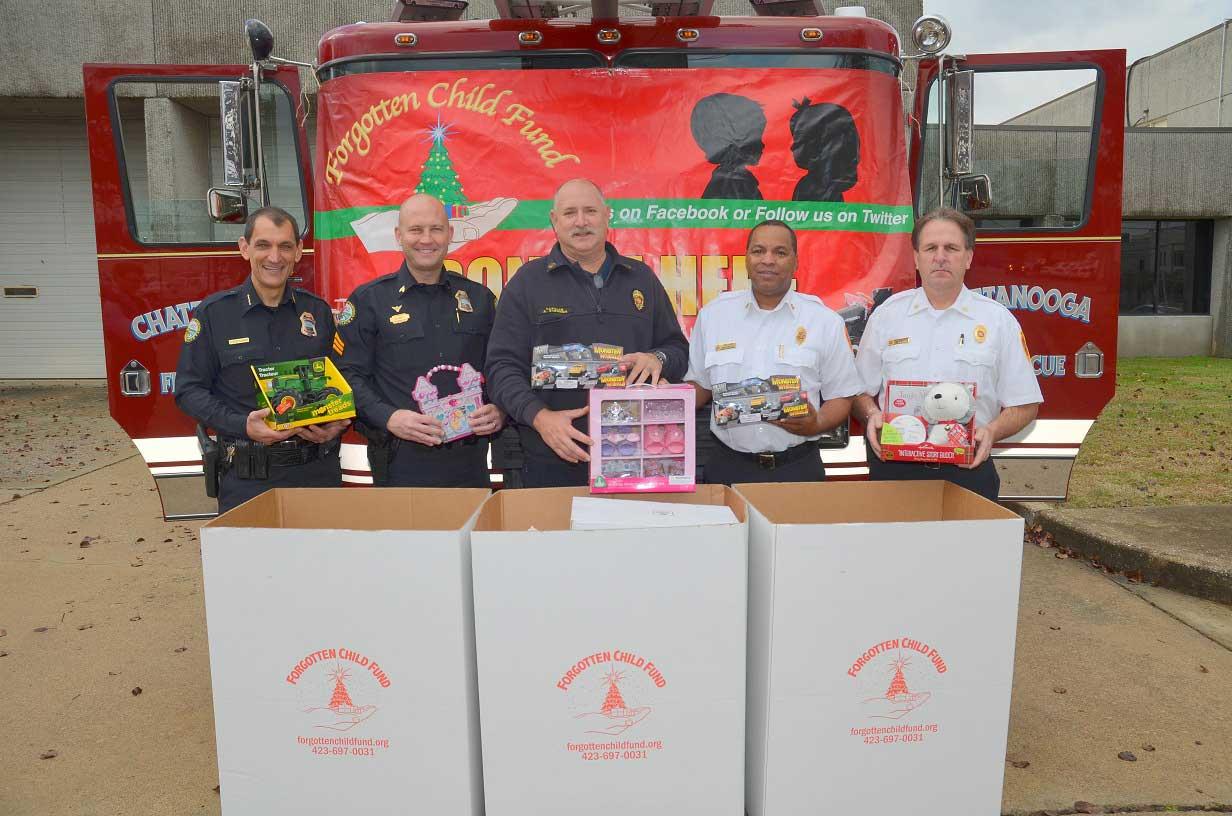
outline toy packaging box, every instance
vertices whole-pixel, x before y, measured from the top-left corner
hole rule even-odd
[[[590,489],[592,493],[663,492],[691,492],[695,490],[695,393],[691,385],[677,384],[656,387],[608,388],[590,394],[589,431],[592,441],[590,468]]]
[[[777,420],[786,417],[795,417],[807,415],[808,411],[807,393],[802,390],[800,378],[796,376],[780,375],[766,379],[752,378],[733,384],[716,384],[713,389],[713,405],[712,414],[716,426],[722,427],[731,423],[743,424]]]
[[[470,365],[464,363],[461,367],[449,365],[436,366],[418,378],[412,395],[420,407],[420,413],[438,420],[444,428],[444,441],[448,442],[473,435],[468,417],[483,405],[482,391],[484,377]],[[437,386],[433,384],[432,377],[443,370],[456,373],[459,392],[440,398]]]
[[[531,384],[534,389],[546,390],[585,389],[619,387],[625,387],[629,364],[618,362],[624,353],[623,347],[605,344],[566,344],[561,346],[543,345],[534,347],[532,352]]]
[[[884,422],[881,433],[882,458],[887,461],[907,461],[952,464],[969,464],[974,456],[974,421],[976,384],[966,382],[890,381],[886,383],[882,404]]]
[[[281,430],[356,417],[353,391],[328,356],[281,362],[250,366],[260,390],[258,406],[272,409],[265,421],[273,428]]]

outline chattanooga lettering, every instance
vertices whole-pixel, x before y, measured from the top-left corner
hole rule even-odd
[[[914,651],[926,656],[931,662],[939,675],[947,672],[947,667],[938,650],[919,640],[907,637],[903,637],[884,641],[873,646],[857,657],[847,672],[850,677],[856,678],[862,669],[884,653],[903,650]]]
[[[1019,284],[1007,286],[992,286],[980,287],[976,291],[996,301],[1012,311],[1023,310],[1033,312],[1042,311],[1048,314],[1059,314],[1063,317],[1090,324],[1091,297],[1079,295],[1073,292],[1062,292],[1056,288],[1046,290],[1042,287]]]
[[[200,302],[199,299],[164,307],[140,314],[133,318],[130,324],[130,331],[136,339],[143,341],[167,333],[183,329],[187,326],[192,312]]]

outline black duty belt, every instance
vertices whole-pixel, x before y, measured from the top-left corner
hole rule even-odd
[[[338,440],[323,444],[314,443],[300,439],[291,439],[268,445],[263,445],[249,440],[231,439],[219,439],[229,460],[232,450],[250,447],[261,447],[269,465],[278,467],[297,466],[310,463],[322,458],[338,448]]]
[[[809,441],[797,445],[780,452],[751,453],[731,450],[732,454],[754,461],[763,469],[771,470],[799,460],[811,455],[817,455],[818,445],[816,441]]]

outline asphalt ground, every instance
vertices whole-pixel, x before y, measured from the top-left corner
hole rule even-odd
[[[105,389],[94,384],[0,384],[0,412],[6,449],[25,448],[0,467],[0,730],[0,812],[6,815],[219,813],[219,802],[197,523],[164,523],[152,481],[135,450],[106,414]],[[1046,511],[1025,550],[1002,813],[1010,814],[1105,812],[1232,812],[1232,608],[1154,585],[1144,575],[1118,574],[1098,558],[1095,563],[1043,528]],[[1142,535],[1171,550],[1182,537],[1157,526]]]

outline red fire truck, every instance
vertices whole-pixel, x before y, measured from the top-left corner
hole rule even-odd
[[[341,312],[353,287],[401,262],[391,231],[397,203],[418,189],[445,200],[455,232],[447,267],[499,291],[523,262],[546,253],[553,241],[547,218],[552,192],[566,179],[585,176],[602,186],[613,210],[612,239],[623,253],[640,256],[659,273],[687,331],[703,304],[722,291],[748,286],[742,247],[748,228],[767,217],[788,220],[800,233],[799,289],[817,295],[843,315],[855,343],[870,311],[890,293],[916,285],[908,235],[915,215],[944,203],[968,209],[980,227],[969,285],[1011,308],[1023,326],[1045,397],[1039,420],[995,449],[1004,498],[1063,498],[1079,444],[1114,391],[1118,302],[1125,52],[1104,51],[947,56],[948,24],[933,15],[920,18],[907,45],[888,24],[860,15],[819,16],[813,0],[753,0],[754,17],[711,17],[709,0],[650,3],[651,16],[624,17],[615,1],[594,0],[591,20],[559,17],[561,6],[544,0],[498,0],[499,19],[462,21],[463,0],[396,2],[393,21],[347,25],[324,34],[313,66],[273,57],[273,35],[256,20],[246,25],[254,62],[246,65],[86,65],[84,76],[111,414],[134,440],[158,486],[168,519],[210,515],[192,423],[173,404],[175,368],[184,328],[202,297],[242,282],[249,270],[234,248],[246,212],[267,202],[288,209],[301,221],[305,250],[294,284],[319,292]],[[1021,88],[1060,76],[1079,89],[1042,108],[981,123],[975,109],[994,108]],[[863,437],[843,431],[822,451],[831,479],[866,476]],[[344,479],[353,485],[371,482],[361,439],[350,434],[343,448]],[[317,85],[315,99],[301,85],[301,66]]]

